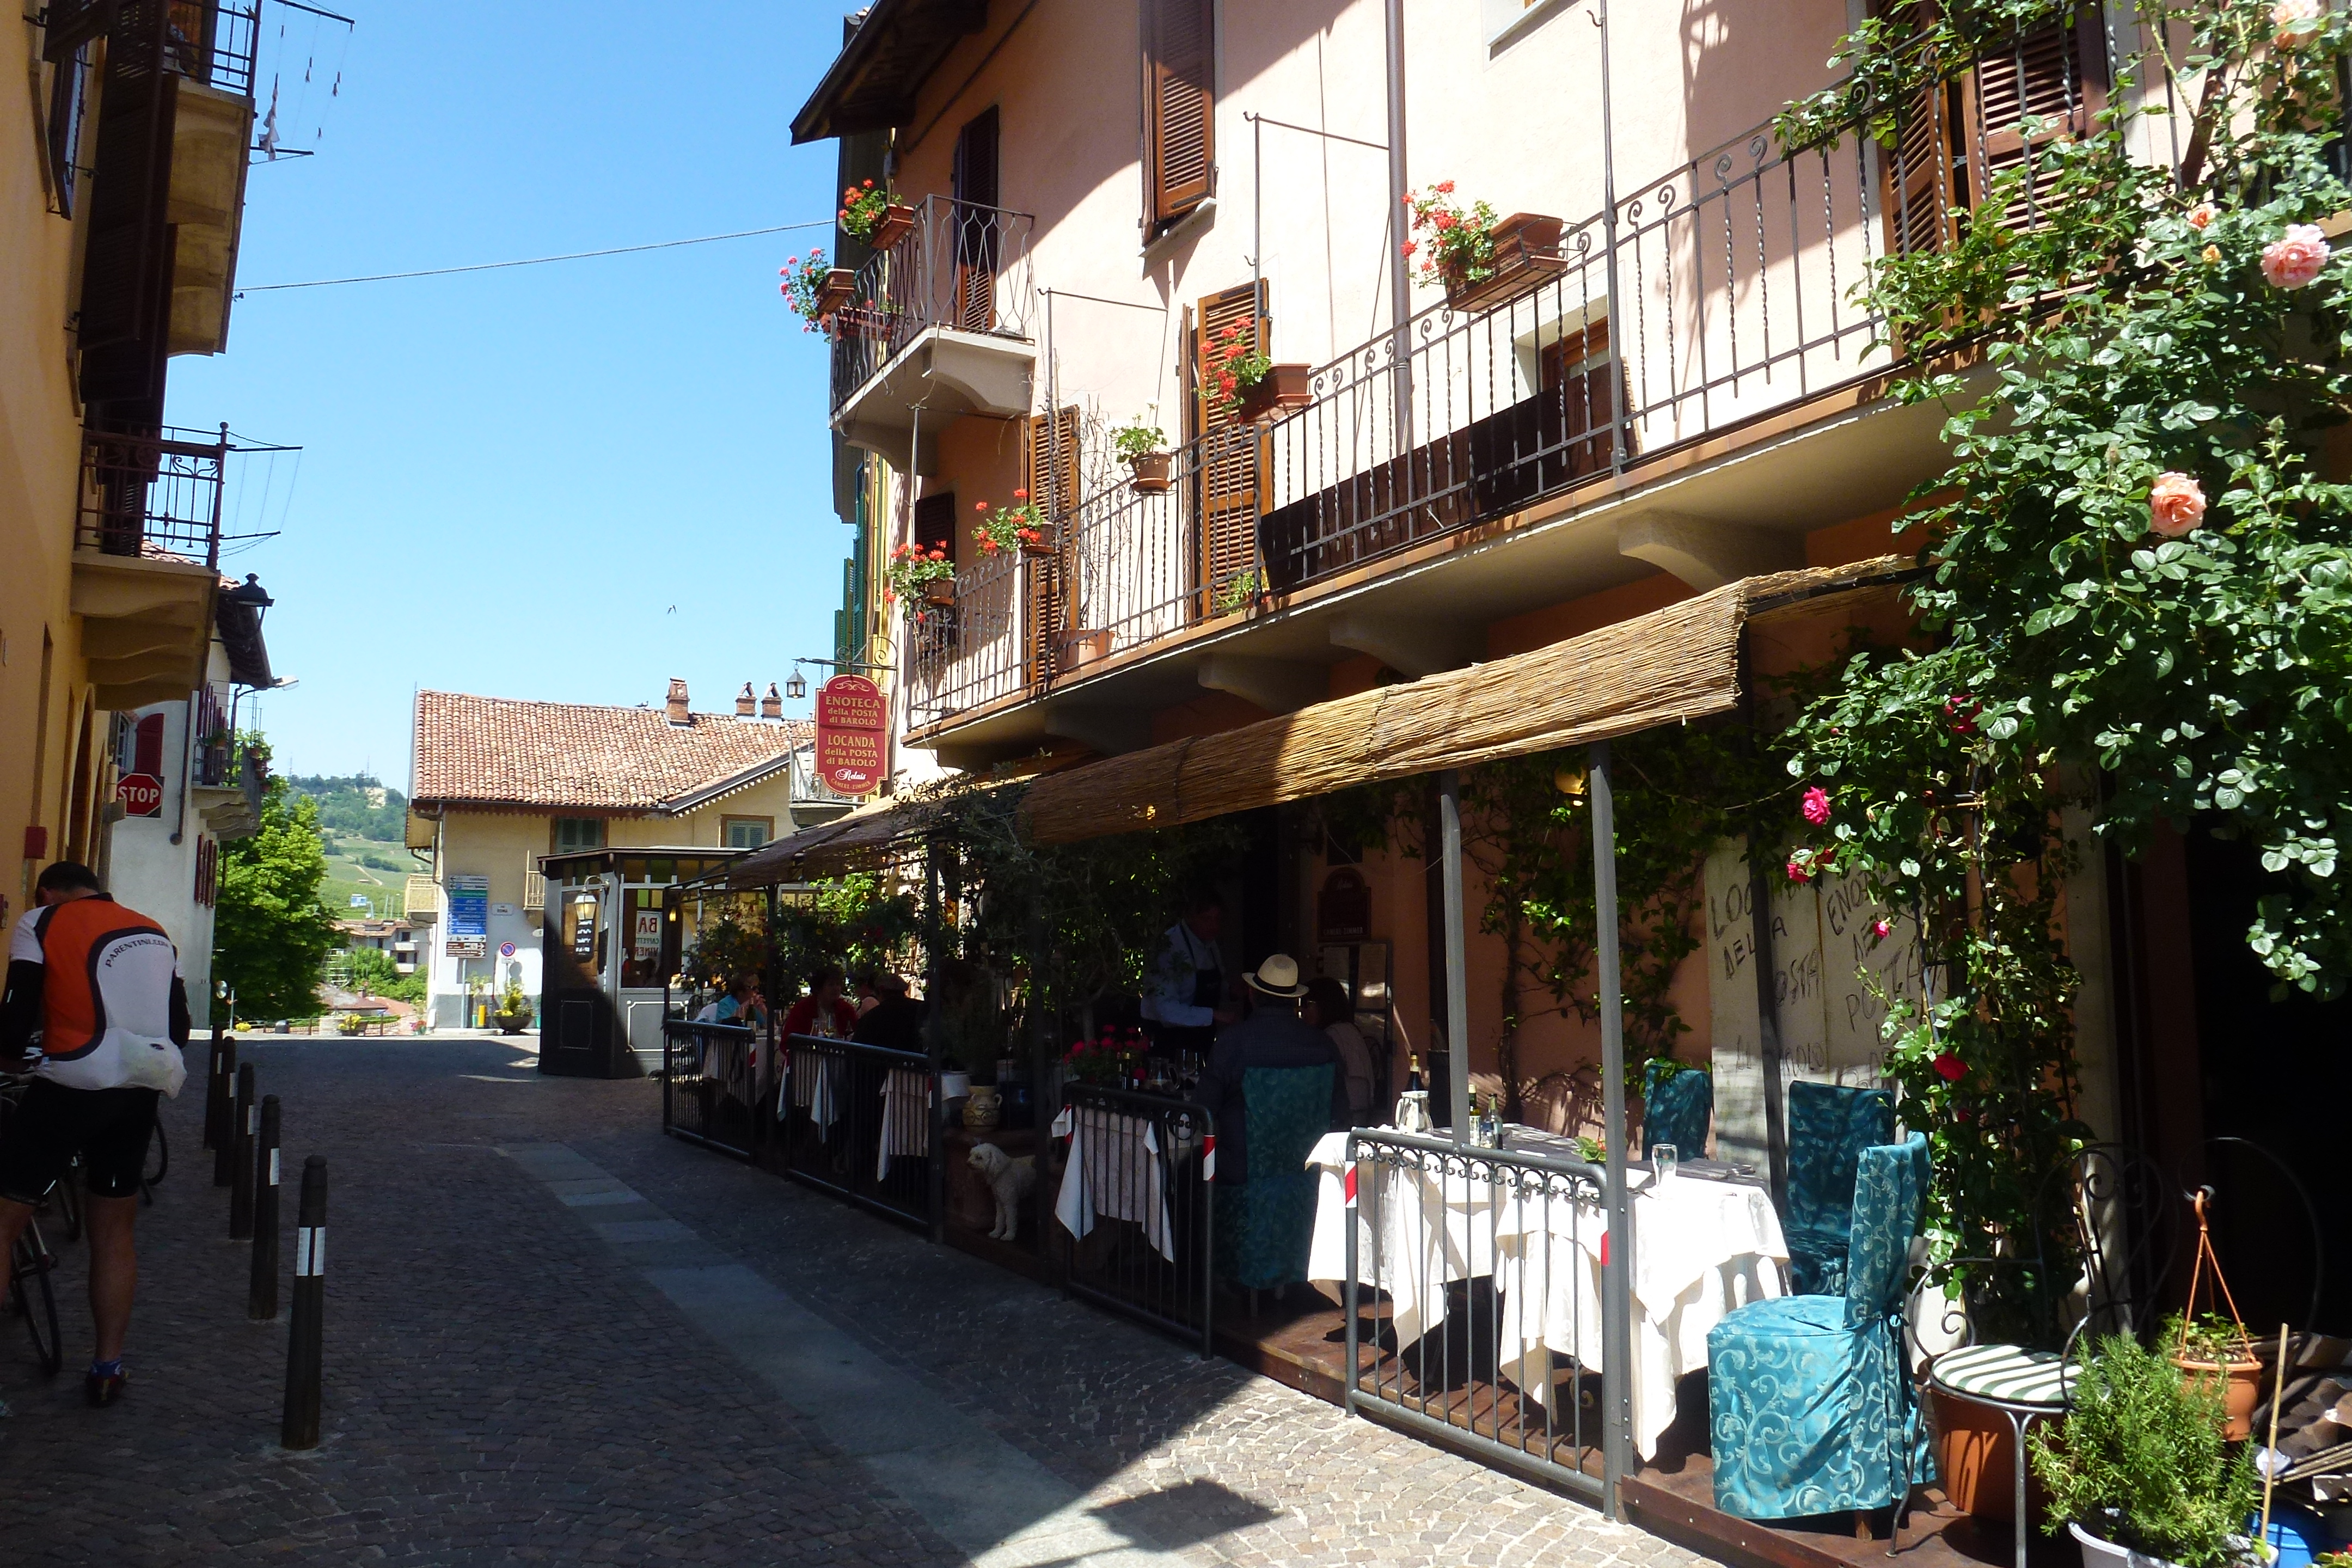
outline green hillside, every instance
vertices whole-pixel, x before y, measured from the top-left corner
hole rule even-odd
[[[363,916],[369,911],[352,905],[354,895],[368,900],[379,914],[397,913],[405,877],[421,868],[402,847],[407,802],[402,792],[366,773],[348,775],[288,775],[289,791],[316,800],[328,863],[328,877],[320,890],[321,900],[337,917]]]

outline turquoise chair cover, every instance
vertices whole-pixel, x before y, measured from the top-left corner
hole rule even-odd
[[[1712,1079],[1706,1071],[1685,1066],[1669,1075],[1669,1064],[1662,1058],[1654,1058],[1643,1066],[1643,1155],[1645,1159],[1658,1142],[1672,1143],[1684,1160],[1705,1157],[1712,1111]]]
[[[1782,1219],[1790,1255],[1793,1290],[1801,1294],[1836,1294],[1843,1291],[1859,1157],[1864,1149],[1894,1142],[1895,1115],[1892,1092],[1798,1081],[1788,1089],[1788,1178]]]
[[[1306,1279],[1318,1188],[1318,1175],[1305,1165],[1316,1142],[1329,1130],[1334,1068],[1325,1065],[1296,1068],[1249,1068],[1243,1074],[1243,1100],[1246,1128],[1247,1171],[1242,1184],[1215,1186],[1215,1267],[1220,1279],[1246,1289],[1270,1289]]]
[[[1901,1143],[1869,1147],[1859,1154],[1843,1293],[1796,1295],[1750,1303],[1729,1313],[1708,1334],[1710,1427],[1716,1505],[1722,1512],[1747,1519],[1775,1520],[1886,1506],[1906,1500],[1914,1483],[1933,1479],[1932,1458],[1904,1356],[1903,1316],[1910,1242],[1918,1228],[1927,1167],[1926,1140],[1916,1132]]]

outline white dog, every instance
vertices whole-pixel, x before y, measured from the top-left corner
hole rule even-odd
[[[997,1145],[986,1142],[975,1144],[969,1154],[970,1166],[980,1173],[994,1196],[995,1223],[989,1234],[994,1239],[1013,1240],[1017,1238],[1022,1201],[1034,1189],[1036,1178],[1034,1156],[1012,1157]]]

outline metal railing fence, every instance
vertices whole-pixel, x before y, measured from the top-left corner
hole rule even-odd
[[[761,1100],[757,1066],[761,1043],[751,1026],[673,1019],[663,1021],[664,1059],[662,1091],[663,1131],[748,1160],[753,1158]]]
[[[1604,1436],[1608,1413],[1626,1408],[1616,1391],[1626,1372],[1603,1353],[1603,1295],[1627,1289],[1619,1270],[1626,1249],[1608,1247],[1604,1170],[1557,1151],[1573,1145],[1515,1129],[1538,1147],[1486,1149],[1381,1128],[1351,1132],[1347,1150],[1357,1201],[1348,1225],[1345,1286],[1347,1406],[1453,1444],[1600,1503],[1614,1492]]]
[[[765,1109],[763,1135],[777,1169],[792,1178],[929,1230],[937,1221],[936,1202],[929,1173],[937,1083],[931,1062],[922,1054],[819,1037],[790,1036],[779,1050],[773,1093]]]
[[[1086,1233],[1074,1238],[1057,1224],[1057,1241],[1068,1245],[1061,1279],[1069,1292],[1199,1344],[1203,1358],[1212,1354],[1215,1186],[1208,1178],[1214,1118],[1202,1104],[1159,1095],[1073,1083],[1064,1089],[1064,1109],[1053,1131],[1069,1139],[1059,1210],[1079,1215]]]
[[[75,536],[75,547],[121,556],[163,554],[218,566],[224,471],[230,447],[225,425],[216,438],[196,438],[194,432],[167,431],[159,436],[85,430]]]
[[[1038,298],[1029,256],[1034,216],[934,195],[915,205],[908,231],[872,256],[856,270],[851,299],[830,318],[832,410],[836,413],[920,332],[937,328],[1023,339],[1033,337]]]

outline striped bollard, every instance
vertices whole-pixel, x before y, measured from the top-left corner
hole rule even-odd
[[[214,1184],[216,1187],[231,1185],[232,1178],[234,1137],[233,1109],[234,1082],[237,1068],[236,1041],[233,1036],[223,1044],[222,1070],[218,1077],[220,1112],[212,1144],[215,1153]]]
[[[319,1446],[322,1374],[322,1321],[326,1234],[327,1164],[323,1156],[311,1155],[306,1161],[298,1210],[295,1269],[281,1430],[281,1445],[289,1450],[306,1450]]]
[[[271,1321],[277,1316],[278,1301],[278,1189],[280,1178],[280,1106],[278,1097],[270,1094],[261,1100],[253,1174],[254,1192],[252,1222],[253,1242],[249,1281],[248,1315],[252,1321]]]
[[[233,1037],[224,1030],[215,1029],[208,1057],[210,1063],[202,1147],[209,1151],[218,1147],[226,1117],[227,1098],[235,1052]]]
[[[239,1065],[233,1111],[234,1126],[228,1151],[232,1163],[228,1236],[235,1240],[249,1240],[254,1233],[254,1148],[258,1107],[255,1103],[255,1070],[251,1062]]]

